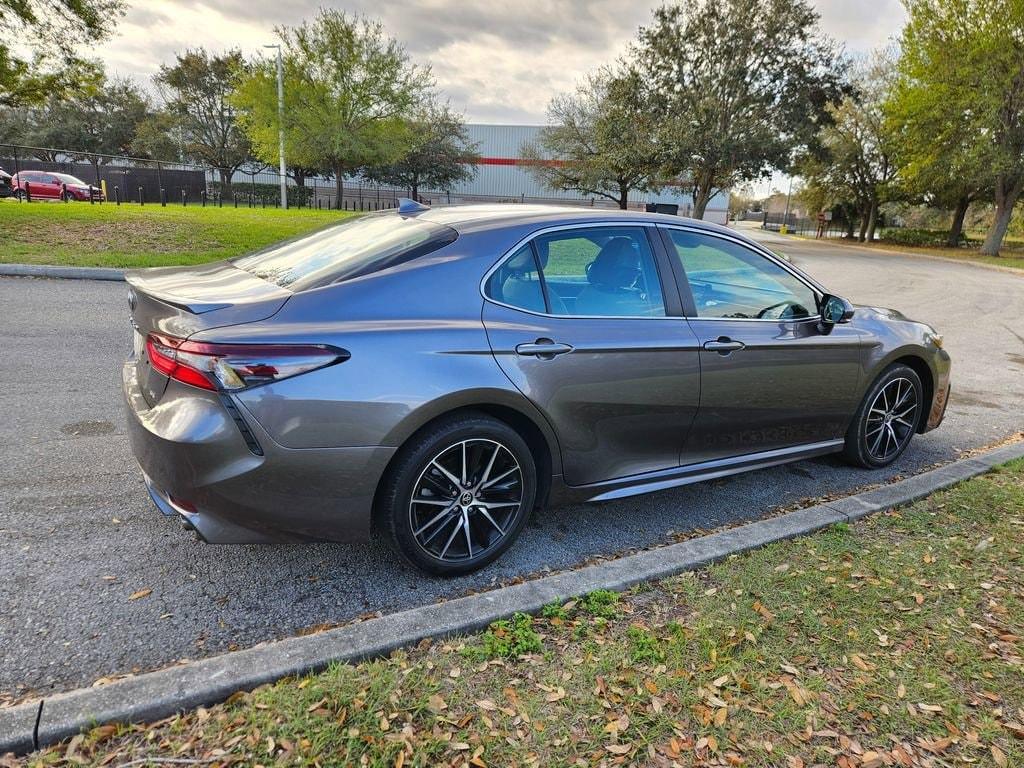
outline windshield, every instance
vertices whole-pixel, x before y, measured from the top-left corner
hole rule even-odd
[[[234,265],[260,278],[294,291],[299,291],[349,279],[387,268],[432,252],[454,241],[457,237],[455,230],[441,225],[389,213],[365,216],[330,227],[307,236],[234,261]]]
[[[62,182],[66,184],[71,184],[81,186],[88,186],[85,182],[71,175],[60,173],[52,173],[51,175],[55,176]]]

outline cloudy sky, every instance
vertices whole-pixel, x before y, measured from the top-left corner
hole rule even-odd
[[[583,75],[623,53],[638,27],[648,23],[655,3],[642,0],[349,0],[343,3],[327,0],[323,4],[380,18],[388,32],[402,41],[415,61],[430,63],[440,90],[473,122],[536,124],[544,122],[545,108],[553,95],[570,89]],[[201,45],[212,51],[238,47],[248,54],[260,53],[262,44],[275,42],[274,27],[296,24],[314,14],[321,3],[287,0],[127,0],[130,7],[115,36],[96,51],[112,71],[146,83],[162,62],[171,61],[175,52]],[[904,15],[900,0],[816,0],[825,33],[843,42],[849,52],[865,51],[886,43],[902,26]]]

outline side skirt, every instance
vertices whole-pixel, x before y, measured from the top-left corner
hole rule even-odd
[[[837,452],[843,449],[844,440],[833,440],[709,461],[581,486],[563,486],[557,491],[552,489],[552,503],[561,503],[577,501],[594,502],[614,500],[709,480]]]

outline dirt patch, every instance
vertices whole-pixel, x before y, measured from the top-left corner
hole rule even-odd
[[[92,220],[86,221],[66,220],[62,221],[36,220],[27,222],[14,233],[12,239],[26,244],[49,243],[56,249],[72,248],[80,252],[135,251],[157,253],[172,253],[190,250],[209,250],[223,245],[214,238],[198,235],[194,222],[163,221],[156,219],[135,220],[126,218],[107,221]]]

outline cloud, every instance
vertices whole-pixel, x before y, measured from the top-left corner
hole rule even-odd
[[[402,42],[415,62],[431,64],[441,92],[472,121],[543,124],[548,101],[555,95],[572,89],[586,74],[624,54],[638,27],[650,21],[655,4],[644,0],[423,0],[385,4],[377,0],[351,0],[326,5],[380,19],[387,31]],[[102,57],[113,72],[146,84],[159,67],[185,48],[203,46],[211,50],[239,48],[248,55],[260,54],[265,43],[274,42],[274,27],[294,25],[316,14],[316,4],[297,0],[150,0],[134,3],[119,26],[116,36],[91,53]],[[818,0],[824,31],[845,42],[851,52],[865,51],[882,44],[902,26],[903,14],[899,0],[872,0],[871,14],[845,0]]]

